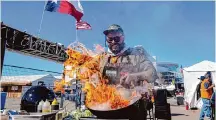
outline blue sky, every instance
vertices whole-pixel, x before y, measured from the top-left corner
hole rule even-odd
[[[178,63],[184,67],[192,65],[203,60],[215,61],[215,41],[214,37],[215,31],[214,14],[214,2],[81,2],[84,9],[84,15],[83,20],[87,21],[92,26],[92,30],[84,31],[78,31],[79,41],[85,44],[88,48],[92,48],[94,43],[104,45],[104,36],[102,33],[111,23],[119,24],[124,29],[126,40],[128,46],[143,45],[146,50],[152,55],[157,56],[158,61]],[[6,2],[2,2],[1,16],[4,23],[20,30],[27,30],[27,32],[34,35],[38,34],[39,27],[44,4],[44,2]],[[40,37],[47,40],[61,43],[67,46],[75,40],[75,19],[68,15],[55,13],[45,12]],[[63,69],[63,65],[56,63],[31,57],[9,52],[6,52],[5,60],[5,64],[55,71],[61,72]]]

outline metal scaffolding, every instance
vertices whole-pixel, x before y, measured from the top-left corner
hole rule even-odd
[[[21,31],[8,26],[2,23],[1,24],[1,40],[5,41],[6,45],[6,50],[23,54],[44,59],[51,61],[52,61],[63,64],[62,63],[67,59],[66,49],[64,46],[57,43],[51,42],[47,40],[42,39]]]

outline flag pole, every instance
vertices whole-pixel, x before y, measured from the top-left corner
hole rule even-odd
[[[76,41],[78,41],[78,32],[76,28]]]
[[[78,45],[78,31],[76,27],[77,27],[77,21],[75,21],[75,29],[76,33],[74,34],[76,34],[75,39],[75,45]],[[76,94],[77,96],[75,97],[78,97],[78,93],[77,95],[78,91],[78,82],[77,75],[75,79],[76,89]],[[79,107],[78,104],[78,99],[75,103],[76,109]],[[77,71],[77,70],[76,69],[76,71]]]
[[[43,21],[45,10],[46,5],[46,1],[45,1],[43,10],[40,24],[38,34],[38,38],[40,35],[40,33]]]
[[[77,25],[77,21],[75,21],[75,25],[76,35],[76,42],[78,42],[78,31],[76,27]]]

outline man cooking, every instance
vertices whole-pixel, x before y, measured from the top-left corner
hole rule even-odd
[[[101,71],[105,77],[109,79],[109,84],[113,84],[118,86],[119,87],[130,88],[131,86],[132,85],[137,86],[140,80],[141,81],[146,80],[147,82],[152,83],[157,79],[157,76],[156,71],[152,63],[147,57],[145,50],[141,47],[130,48],[126,46],[125,41],[125,36],[123,30],[119,25],[114,24],[110,26],[109,27],[109,28],[103,32],[105,35],[106,42],[108,45],[108,54],[105,58],[101,60],[100,65]],[[134,118],[137,120],[145,120],[146,118],[146,111],[143,107],[145,106],[143,104],[141,108],[140,109],[139,118]],[[133,84],[130,83],[135,83]]]

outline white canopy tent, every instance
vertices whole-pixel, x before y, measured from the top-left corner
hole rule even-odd
[[[193,65],[189,67],[183,69],[184,81],[185,93],[184,97],[186,102],[188,103],[190,108],[196,107],[199,108],[202,103],[199,103],[201,102],[197,100],[197,92],[196,90],[197,86],[200,82],[201,81],[197,78],[200,78],[200,76],[204,76],[207,72],[208,71],[210,71],[212,76],[213,83],[216,84],[216,63],[214,62],[208,61],[206,60],[199,63]]]
[[[54,81],[58,78],[56,78],[50,74],[45,74],[43,75],[34,75],[18,76],[2,76],[0,82],[0,84],[5,83],[10,84],[14,83],[14,84],[18,85],[22,83],[24,84],[22,85],[29,83],[33,84],[31,85],[33,86],[38,85],[39,80],[40,81],[43,81],[47,87],[50,86],[54,86]]]

